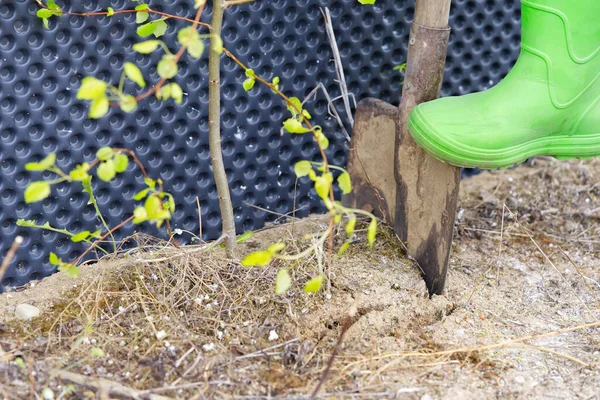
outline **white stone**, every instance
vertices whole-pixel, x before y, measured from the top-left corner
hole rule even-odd
[[[160,340],[164,339],[167,335],[167,334],[165,330],[161,330],[157,332],[156,333],[156,337],[159,341]]]
[[[38,317],[41,313],[40,309],[34,306],[27,304],[20,304],[16,306],[15,313],[17,318],[23,320],[29,320],[33,318]]]
[[[54,400],[54,392],[49,388],[47,387],[43,389],[42,394],[42,398],[45,400]]]
[[[271,330],[269,333],[268,341],[274,341],[278,339],[279,337],[275,330]]]

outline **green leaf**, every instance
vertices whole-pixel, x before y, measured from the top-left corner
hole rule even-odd
[[[122,96],[119,104],[121,109],[125,112],[129,113],[135,111],[137,107],[137,101],[135,97],[135,96],[128,94],[123,96]]]
[[[204,5],[205,5],[206,1],[207,0],[194,0],[194,8],[197,9]]]
[[[157,99],[164,101],[168,100],[171,96],[171,84],[167,84],[162,86],[158,91],[157,89],[156,95]]]
[[[113,179],[116,175],[115,165],[113,159],[108,160],[101,163],[100,164],[97,169],[97,174],[100,179],[104,181],[108,182]]]
[[[197,31],[191,27],[187,27],[178,31],[177,37],[178,41],[182,46],[189,45],[190,42],[200,38],[200,37]]]
[[[162,19],[151,22],[155,25],[155,29],[153,33],[156,38],[163,36],[166,31],[168,27],[167,23]]]
[[[170,84],[171,96],[176,104],[181,104],[183,99],[183,90],[177,83],[173,82]]]
[[[265,251],[258,251],[252,253],[248,255],[241,261],[241,265],[246,267],[259,266],[263,267],[269,265],[272,258],[272,256],[269,252]]]
[[[154,180],[150,178],[145,177],[147,178],[144,178],[144,182],[150,189],[154,189],[157,181]]]
[[[272,85],[278,90],[279,90],[280,78],[277,76],[275,76],[272,81]]]
[[[105,352],[101,349],[95,347],[90,350],[90,356],[98,358],[101,358],[105,356]]]
[[[54,153],[49,153],[45,158],[38,162],[34,162],[28,163],[24,166],[27,171],[44,171],[49,169],[55,165],[56,158],[56,154]]]
[[[348,172],[344,172],[338,177],[337,181],[339,186],[342,191],[343,194],[347,194],[351,193],[352,189],[351,178],[349,173]]]
[[[63,265],[59,266],[58,270],[65,273],[69,278],[77,278],[79,275],[79,269],[77,266],[70,264],[61,264]]]
[[[77,93],[76,98],[79,100],[92,100],[103,97],[106,97],[106,92],[107,84],[99,79],[92,77],[85,77],[82,81]]]
[[[273,256],[275,256],[284,249],[285,249],[286,245],[284,243],[278,242],[268,247],[266,251]]]
[[[313,293],[317,292],[321,289],[323,281],[323,277],[322,275],[318,275],[307,282],[304,289],[305,293]]]
[[[377,229],[377,223],[376,219],[372,219],[369,225],[367,233],[368,242],[370,247],[372,247],[375,241]]]
[[[281,294],[288,290],[291,286],[291,277],[287,269],[280,269],[277,274],[276,280],[275,291],[276,294]]]
[[[147,213],[149,219],[153,219],[154,218],[160,214],[162,210],[162,202],[159,197],[155,195],[151,195],[146,199],[145,204],[144,206]]]
[[[144,37],[148,36],[155,32],[156,28],[157,30],[157,26],[154,22],[151,22],[141,25],[137,28],[136,32],[139,36]]]
[[[212,51],[218,54],[222,54],[223,52],[223,42],[221,37],[216,35],[212,35]]]
[[[330,193],[332,178],[330,173],[326,173],[316,178],[314,186],[317,193],[321,199],[328,199]]]
[[[254,233],[253,231],[248,231],[241,235],[240,235],[236,238],[236,242],[238,243],[242,243],[247,241],[251,238],[253,237]]]
[[[375,4],[376,0],[358,0],[360,4],[365,5],[370,5]]]
[[[396,71],[402,72],[406,69],[407,63],[404,63],[400,65],[394,67],[393,70]]]
[[[195,58],[200,58],[204,50],[204,43],[201,39],[197,31],[191,27],[186,28],[182,29],[178,32],[178,42],[183,46],[187,46],[187,50],[190,55]]]
[[[201,40],[196,40],[198,41],[193,41],[188,45],[187,50],[190,55],[191,56],[197,59],[200,58],[203,53],[204,49],[204,42]]]
[[[327,137],[325,136],[320,128],[315,128],[315,133],[316,139],[323,150],[327,149],[329,145],[329,141]]]
[[[25,202],[27,203],[31,203],[43,200],[49,196],[51,191],[50,184],[44,181],[36,181],[29,184],[25,190],[24,194]]]
[[[126,62],[124,66],[124,71],[126,76],[131,80],[136,83],[139,87],[144,88],[146,84],[141,71],[138,66],[130,62]]]
[[[337,253],[338,256],[340,256],[346,252],[350,245],[350,243],[349,241],[345,241],[340,248]]]
[[[136,194],[133,196],[133,200],[139,201],[146,197],[149,191],[149,189],[147,188],[140,191]]]
[[[314,171],[313,170],[312,164],[308,161],[304,160],[297,162],[294,167],[294,171],[297,177],[300,178],[308,175],[310,171]]]
[[[107,17],[109,17],[113,16],[115,11],[114,10],[112,7],[108,7],[107,10]]]
[[[305,118],[309,120],[313,117],[311,115],[307,110],[303,109],[305,110],[302,110],[302,114],[304,117]]]
[[[115,154],[113,149],[108,146],[104,146],[106,147],[101,147],[96,153],[96,157],[101,161],[105,161],[110,159],[114,157]]]
[[[61,11],[63,10],[56,4],[54,0],[48,0],[47,5],[50,10]]]
[[[150,15],[146,12],[137,12],[136,15],[136,23],[139,24],[143,23],[148,20],[149,16]]]
[[[357,217],[354,216],[350,217],[346,225],[346,228],[345,228],[347,236],[350,237],[353,235],[355,229],[356,223],[356,218]]]
[[[103,96],[92,100],[88,116],[93,119],[97,119],[102,117],[108,113],[109,107],[109,101],[107,97]]]
[[[129,160],[126,154],[116,154],[113,160],[114,162],[115,169],[116,173],[120,173],[125,172],[128,165]]]
[[[146,221],[148,217],[147,213],[144,207],[143,206],[139,206],[134,209],[134,216],[133,223],[136,224]]]
[[[170,55],[164,55],[157,65],[157,72],[161,78],[165,78],[168,79],[172,78],[177,75],[178,69],[174,56]]]
[[[148,54],[154,51],[160,46],[162,42],[159,40],[149,40],[147,41],[146,41],[134,44],[132,47],[133,50],[141,54]]]
[[[245,74],[247,77],[251,77],[251,78],[255,77],[255,71],[252,69],[249,68],[245,70]]]
[[[76,234],[71,237],[71,241],[76,243],[79,242],[86,240],[91,234],[91,232],[89,231],[83,231],[81,232]]]
[[[287,104],[287,108],[293,116],[297,116],[302,110],[302,102],[296,97],[290,97],[289,100],[291,104]]]
[[[311,130],[307,128],[302,125],[302,123],[295,118],[289,118],[283,122],[283,126],[289,133],[296,134],[302,134],[310,131]]]
[[[149,14],[146,12],[140,12],[136,13],[136,24],[140,24],[144,22],[149,18]],[[137,11],[144,11],[148,9],[149,8],[147,4],[143,3],[135,7],[136,12]]]
[[[250,91],[254,87],[256,82],[255,78],[250,77],[243,81],[243,87],[245,91]]]
[[[46,19],[54,15],[54,14],[51,10],[47,9],[39,9],[36,13],[37,17],[44,19]]]
[[[49,20],[46,18],[42,18],[42,22],[44,27],[46,28],[44,29],[49,29]]]
[[[53,252],[50,252],[49,256],[49,260],[50,264],[55,265],[59,265],[61,262],[60,258]]]

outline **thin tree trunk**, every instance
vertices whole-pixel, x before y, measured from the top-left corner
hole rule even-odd
[[[451,0],[417,0],[414,20],[410,36],[406,75],[400,108],[400,118],[396,141],[396,158],[397,208],[395,214],[395,231],[407,245],[408,253],[417,261],[423,272],[430,294],[441,294],[444,286],[455,219],[460,176],[460,169],[440,162],[426,153],[411,138],[407,124],[410,113],[417,104],[439,97],[446,56],[449,34],[448,22]]]
[[[222,228],[223,234],[227,235],[225,242],[227,257],[231,258],[235,257],[236,234],[235,229],[235,223],[230,193],[222,155],[221,140],[221,117],[220,64],[221,54],[214,51],[217,40],[220,40],[221,34],[224,10],[223,5],[223,0],[213,0],[211,43],[209,54],[209,144],[214,178],[216,183],[219,200],[222,222]]]

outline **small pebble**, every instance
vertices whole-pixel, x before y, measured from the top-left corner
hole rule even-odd
[[[41,313],[40,309],[34,306],[27,304],[20,304],[16,306],[15,313],[17,318],[23,320],[30,320],[33,318],[38,317]]]
[[[42,398],[45,400],[54,400],[54,392],[49,388],[47,387],[43,389],[42,394]]]
[[[278,339],[279,337],[275,330],[271,330],[269,333],[268,341],[274,341]]]
[[[165,330],[161,330],[156,333],[156,337],[159,341],[160,340],[164,339],[167,335]]]

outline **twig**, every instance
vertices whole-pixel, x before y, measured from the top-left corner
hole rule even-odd
[[[102,391],[110,396],[120,397],[137,400],[172,400],[172,398],[154,394],[149,391],[139,391],[130,387],[121,384],[117,382],[104,379],[90,377],[67,371],[54,369],[50,374],[64,380],[98,391]]]
[[[331,356],[323,373],[317,385],[311,395],[310,399],[315,400],[320,389],[326,380],[342,342],[345,334],[352,324],[352,322],[358,311],[355,303],[350,309],[347,315],[339,337]]]
[[[559,352],[543,347],[523,343],[522,346],[527,348],[531,348],[539,351],[544,352],[555,355],[561,357],[578,364],[586,368],[590,367],[590,364],[584,362],[576,358],[563,353]]]
[[[314,96],[316,97],[316,93],[317,93],[319,89],[321,90],[327,100],[328,104],[328,111],[331,116],[336,119],[338,124],[343,131],[345,137],[347,141],[351,140],[350,136],[347,131],[335,106],[327,90],[321,81],[319,82],[315,88],[307,95],[302,103],[303,105],[307,102]]]
[[[0,266],[0,282],[1,282],[7,270],[10,263],[14,257],[19,247],[23,241],[23,237],[17,236],[14,240],[10,248]]]
[[[218,239],[207,245],[196,248],[188,249],[181,248],[177,250],[177,254],[175,256],[165,257],[154,259],[137,259],[135,260],[141,262],[154,263],[167,261],[184,256],[195,253],[209,250],[217,246],[223,242],[227,239],[227,235],[221,235]]]
[[[330,13],[328,8],[326,6],[325,11],[321,10],[322,13],[325,20],[326,31],[328,36],[333,53],[338,81],[344,104],[346,113],[352,127],[354,124],[354,119],[352,115],[350,104],[348,100],[348,89],[345,80],[345,76],[336,40]]]
[[[196,200],[198,213],[199,227],[199,235],[200,241],[203,241],[203,233],[202,222],[201,207],[200,203],[199,198],[200,197],[196,196]]]

